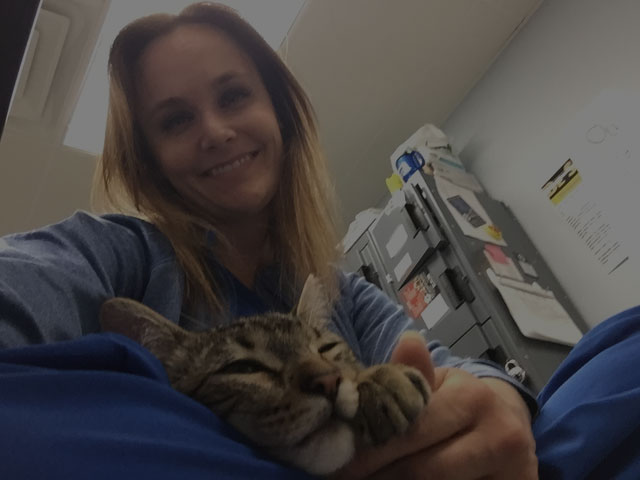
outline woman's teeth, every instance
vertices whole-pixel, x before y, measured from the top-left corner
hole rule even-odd
[[[238,159],[230,163],[215,167],[205,172],[205,176],[214,176],[222,174],[239,167],[253,158],[257,155],[257,152],[253,152],[245,155]]]

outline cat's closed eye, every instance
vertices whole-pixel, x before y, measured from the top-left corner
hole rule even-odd
[[[218,374],[249,374],[265,372],[268,373],[274,373],[273,370],[257,360],[249,359],[242,359],[229,363],[216,372]]]
[[[323,345],[318,348],[318,353],[321,353],[319,354],[325,353],[329,351],[339,344],[339,342],[332,342]]]

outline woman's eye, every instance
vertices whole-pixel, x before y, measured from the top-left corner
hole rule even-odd
[[[191,120],[192,116],[191,114],[184,112],[186,113],[179,113],[171,115],[164,119],[161,125],[163,131],[167,132],[171,132],[182,126],[186,124]]]
[[[270,372],[270,369],[260,362],[253,360],[245,359],[247,360],[240,360],[232,362],[221,368],[217,373],[226,374],[249,374],[263,372]]]
[[[323,353],[327,352],[334,348],[334,347],[338,345],[339,342],[333,342],[322,345],[318,349],[318,353],[322,354]]]
[[[228,107],[232,107],[236,105],[246,98],[249,97],[251,92],[247,89],[238,87],[239,88],[232,88],[227,90],[222,93],[219,99],[219,103],[220,107],[224,108]]]

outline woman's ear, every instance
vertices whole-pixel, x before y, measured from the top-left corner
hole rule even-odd
[[[305,283],[295,311],[296,316],[306,321],[312,326],[316,328],[324,328],[330,320],[332,311],[331,306],[323,286],[319,280],[311,273]]]
[[[124,335],[139,343],[150,351],[163,362],[173,353],[177,344],[181,343],[189,333],[172,322],[143,304],[131,299],[117,297],[108,300],[103,303],[100,313],[100,323],[103,331],[117,333]]]

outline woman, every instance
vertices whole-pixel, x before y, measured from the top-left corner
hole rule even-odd
[[[326,168],[319,150],[311,107],[298,83],[262,38],[230,9],[209,3],[188,7],[179,16],[155,15],[131,23],[115,39],[110,56],[110,107],[100,179],[110,202],[136,216],[77,214],[55,226],[5,238],[0,253],[0,340],[5,347],[44,343],[48,345],[0,353],[5,390],[2,422],[16,438],[2,447],[14,451],[8,478],[29,469],[52,476],[144,477],[295,478],[301,474],[262,457],[240,442],[237,436],[200,407],[168,390],[159,365],[145,350],[113,336],[79,336],[96,331],[99,305],[112,295],[136,298],[186,328],[196,329],[269,309],[290,310],[307,275],[312,272],[322,280],[336,305],[332,327],[342,335],[366,365],[394,359],[419,367],[435,389],[429,408],[411,434],[360,455],[340,475],[346,478],[397,476],[439,478],[536,478],[536,454],[529,421],[536,404],[528,393],[497,368],[484,362],[457,359],[435,341],[428,345],[432,355],[414,338],[395,344],[411,322],[374,287],[355,276],[336,271],[334,212]],[[47,388],[46,400],[31,397]],[[39,452],[35,463],[30,448]]]

